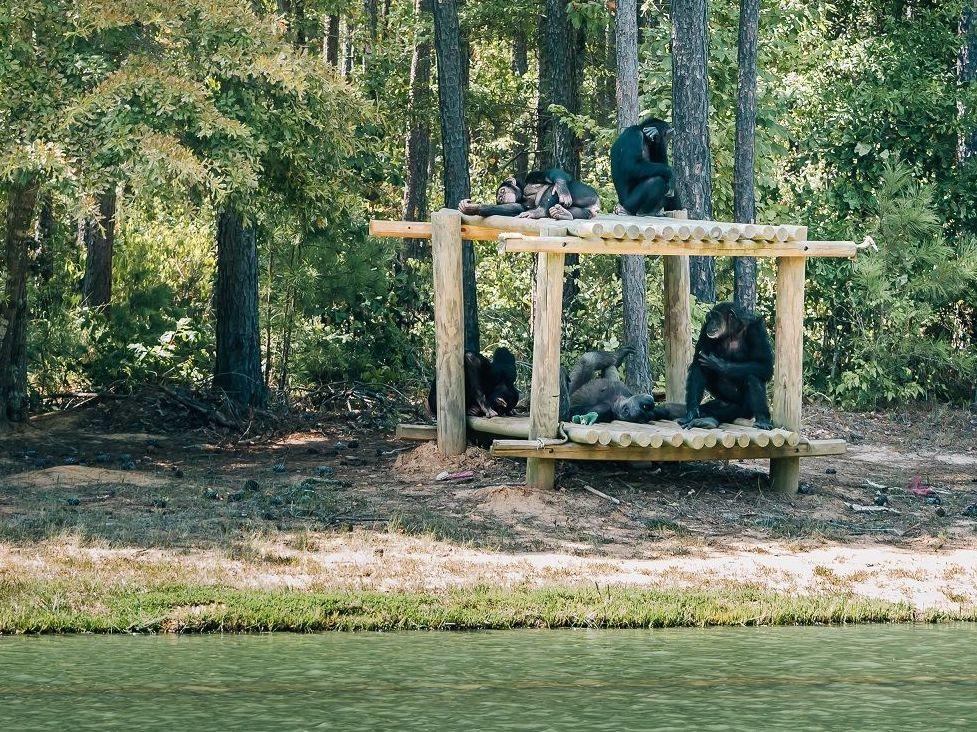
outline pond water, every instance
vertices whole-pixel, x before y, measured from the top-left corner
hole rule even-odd
[[[687,629],[635,631],[502,631],[498,632],[216,636],[92,636],[0,638],[0,730],[266,730],[539,730],[918,729],[977,728],[977,626],[968,624],[934,626],[870,626],[814,628]]]

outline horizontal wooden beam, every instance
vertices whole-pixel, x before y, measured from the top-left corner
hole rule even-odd
[[[850,258],[855,256],[857,251],[855,243],[850,241],[757,242],[687,241],[616,240],[567,236],[530,236],[506,233],[501,235],[502,239],[498,249],[503,252],[537,252],[575,254],[640,255],[665,255],[678,256],[697,255],[720,256],[788,257],[835,257]]]
[[[395,433],[396,438],[401,439],[419,441],[431,441],[437,439],[437,429],[435,425],[413,424],[398,424]]]
[[[376,237],[417,239],[431,239],[431,222],[418,222],[379,220],[371,220],[369,226],[369,234]],[[497,241],[501,230],[480,225],[462,223],[462,238],[467,240],[488,241]]]
[[[719,445],[694,449],[685,446],[675,447],[666,443],[660,447],[619,447],[611,445],[589,445],[570,442],[558,445],[547,445],[540,448],[535,441],[523,440],[497,440],[492,443],[491,454],[501,457],[524,458],[532,457],[546,459],[615,461],[686,461],[735,460],[793,457],[811,457],[846,454],[848,444],[843,440],[814,440],[794,446],[785,445],[778,447],[771,445],[760,447],[756,445],[725,447]]]

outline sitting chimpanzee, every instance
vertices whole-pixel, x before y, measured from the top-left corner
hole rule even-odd
[[[611,167],[612,177],[621,207],[629,215],[658,215],[663,211],[676,210],[682,207],[676,196],[667,194],[673,182],[673,174],[667,160],[667,143],[672,131],[669,124],[656,118],[648,118],[623,130],[611,147]]]
[[[594,351],[583,354],[573,368],[568,383],[562,384],[561,405],[561,419],[570,419],[574,422],[587,425],[618,420],[640,423],[647,423],[656,418],[657,414],[654,397],[650,394],[634,394],[620,379],[617,368],[633,351],[633,346],[625,346],[615,352]],[[595,378],[595,371],[600,372],[600,376]]]
[[[678,422],[684,426],[715,428],[720,423],[733,421],[738,418],[755,418],[755,426],[761,429],[770,429],[772,425],[766,395],[766,384],[772,379],[774,359],[769,337],[762,318],[752,314],[732,302],[724,302],[716,305],[708,314],[699,336],[692,363],[689,368],[686,389],[686,416]],[[700,406],[706,388],[713,398]]]
[[[473,352],[465,352],[465,402],[467,414],[474,416],[492,417],[511,414],[518,403],[519,393],[515,386],[516,374],[515,358],[509,349],[501,347],[495,350],[492,357],[488,358],[479,353]],[[433,381],[428,396],[428,406],[432,415],[436,415],[436,385]]]
[[[514,177],[507,178],[498,187],[495,205],[475,203],[468,199],[461,201],[458,207],[463,214],[484,216],[499,215],[529,218],[552,218],[562,220],[593,218],[598,213],[600,204],[598,195],[595,189],[573,178],[565,171],[555,168],[548,171],[530,171],[524,181]]]

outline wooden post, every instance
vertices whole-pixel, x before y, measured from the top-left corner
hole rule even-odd
[[[777,261],[776,320],[775,329],[775,363],[773,383],[772,418],[776,426],[795,431],[801,428],[803,362],[805,262],[804,257],[779,257]],[[796,458],[777,458],[770,461],[771,483],[774,490],[786,493],[796,493],[798,487],[800,460]]]
[[[436,352],[437,426],[438,449],[447,457],[462,454],[466,448],[466,428],[464,354],[461,215],[457,210],[442,209],[432,214],[432,230],[431,234],[434,283],[434,304]]]
[[[691,337],[690,272],[688,256],[663,256],[664,284],[664,311],[666,402],[684,404],[687,372],[693,353],[693,347]],[[671,214],[671,218],[687,220],[688,216],[686,211],[676,211]]]
[[[564,261],[564,254],[539,254],[537,262],[537,307],[534,322],[534,343],[532,369],[529,439],[557,437],[559,427],[560,358]],[[549,490],[555,485],[555,460],[531,457],[527,459],[526,485]]]

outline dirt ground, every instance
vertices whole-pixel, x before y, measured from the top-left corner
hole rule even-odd
[[[497,459],[475,446],[459,458],[442,459],[433,443],[409,443],[354,419],[330,418],[285,435],[232,437],[208,428],[177,428],[162,417],[141,421],[141,432],[122,431],[117,405],[42,419],[24,431],[0,437],[0,572],[69,572],[70,557],[128,566],[137,560],[231,582],[295,586],[434,587],[471,583],[654,583],[747,582],[784,590],[840,589],[926,605],[977,603],[977,414],[935,406],[898,413],[852,414],[808,405],[804,433],[812,437],[844,437],[851,442],[848,456],[802,460],[802,489],[796,496],[779,496],[768,491],[764,463],[561,464],[557,491],[544,493],[521,487],[523,461]],[[617,505],[583,490],[587,484],[621,500]],[[444,475],[471,471],[469,477],[443,479]]]

